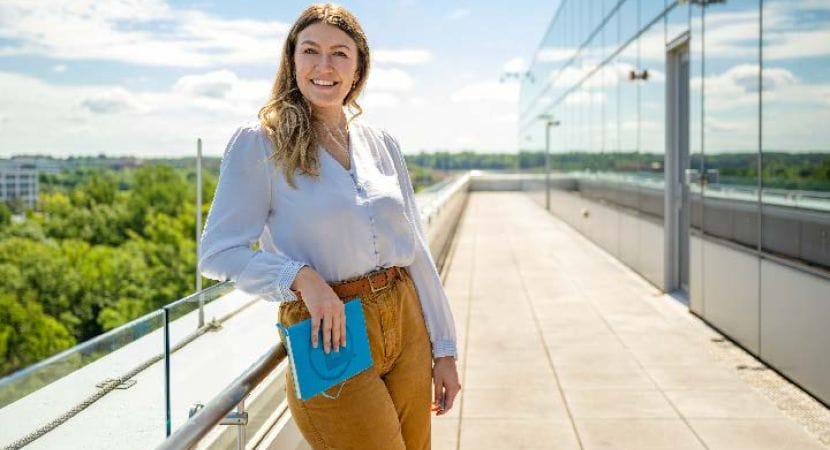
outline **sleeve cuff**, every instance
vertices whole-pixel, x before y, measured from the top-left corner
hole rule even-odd
[[[441,340],[433,343],[433,358],[436,358],[446,356],[451,356],[457,359],[457,355],[456,342],[449,340]]]
[[[308,264],[297,261],[292,261],[284,265],[277,278],[276,283],[276,301],[296,301],[297,297],[291,289],[291,286],[299,270]]]

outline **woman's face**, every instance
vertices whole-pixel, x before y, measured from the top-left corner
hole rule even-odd
[[[319,22],[306,27],[299,33],[294,55],[295,75],[299,89],[303,95],[315,108],[322,109],[342,108],[343,102],[351,89],[357,75],[358,53],[356,44],[350,36],[335,26]]]

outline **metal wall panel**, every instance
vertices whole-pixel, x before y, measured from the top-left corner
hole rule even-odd
[[[702,256],[703,248],[703,241],[699,236],[691,235],[689,247],[690,253],[690,265],[689,304],[690,310],[697,314],[702,316],[704,311],[704,304],[705,300],[703,296],[703,260]]]
[[[704,262],[703,266],[704,282],[703,290],[705,301],[702,317],[757,355],[759,347],[758,337],[759,299],[759,279],[758,258],[746,252],[704,240],[703,247]]]
[[[639,253],[637,271],[640,273],[653,284],[662,290],[665,290],[664,240],[664,232],[663,227],[649,220],[641,218],[638,222],[637,227],[639,235]]]
[[[830,326],[830,280],[790,268],[769,260],[761,260],[761,356],[792,379],[825,402],[830,403]]]

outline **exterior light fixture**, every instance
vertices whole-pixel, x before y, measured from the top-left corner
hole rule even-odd
[[[545,121],[546,126],[545,153],[545,200],[546,210],[550,211],[550,129],[560,125],[560,121],[555,119],[553,115],[549,114],[542,114],[537,117],[540,120]]]

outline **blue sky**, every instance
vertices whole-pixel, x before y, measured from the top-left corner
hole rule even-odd
[[[289,1],[259,2],[250,1],[76,0],[40,2],[5,0],[0,5],[0,93],[0,157],[36,153],[60,156],[98,154],[149,156],[182,156],[194,153],[196,137],[203,137],[206,154],[219,155],[236,126],[252,119],[266,97],[278,63],[278,54],[289,25],[309,3]],[[518,83],[498,81],[503,72],[523,69],[539,44],[559,1],[534,0],[457,2],[400,0],[384,2],[341,2],[356,14],[368,35],[375,62],[362,101],[368,122],[388,129],[400,139],[407,153],[438,150],[515,151]]]

